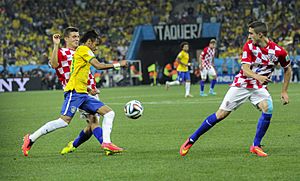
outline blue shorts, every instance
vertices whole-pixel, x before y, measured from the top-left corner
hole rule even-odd
[[[62,106],[61,113],[61,115],[65,115],[71,117],[73,117],[75,114],[78,108],[79,108],[91,114],[95,114],[100,107],[104,106],[104,103],[92,97],[85,93],[77,93],[74,89],[73,91],[65,92],[64,95],[64,102]]]
[[[190,76],[190,72],[189,71],[185,72],[182,72],[178,71],[178,75],[177,80],[180,82],[190,81],[191,80]]]

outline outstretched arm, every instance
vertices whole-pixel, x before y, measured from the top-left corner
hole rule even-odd
[[[50,65],[51,63],[52,68],[57,68],[59,64],[58,63],[58,52],[60,41],[60,34],[54,34],[53,36],[53,40],[54,46],[50,60]]]
[[[120,63],[110,64],[101,63],[95,58],[93,58],[90,62],[96,69],[100,70],[111,69],[111,68],[118,69],[121,67],[126,67],[127,65],[127,61],[125,60],[120,61]]]

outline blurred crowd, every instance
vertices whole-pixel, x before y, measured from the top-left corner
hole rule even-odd
[[[296,0],[253,0],[245,1],[233,0],[229,1],[217,0],[106,0],[97,1],[77,0],[66,0],[62,1],[56,0],[4,0],[0,2],[0,31],[5,33],[0,33],[0,65],[7,65],[47,64],[52,47],[52,39],[51,35],[54,33],[62,33],[63,29],[70,25],[78,27],[82,33],[87,30],[93,28],[97,30],[101,35],[102,43],[97,52],[98,58],[104,61],[107,61],[124,59],[126,54],[136,25],[145,24],[173,24],[184,23],[221,22],[221,36],[218,43],[218,53],[219,58],[233,57],[239,57],[241,51],[241,47],[247,39],[247,23],[254,20],[262,20],[268,23],[269,27],[270,37],[275,41],[287,49],[291,55],[300,55],[300,20],[299,15],[300,1]]]
[[[219,54],[219,58],[232,57],[239,57],[243,45],[247,39],[248,23],[255,20],[261,20],[268,23],[269,31],[269,36],[273,41],[286,48],[292,56],[296,55],[300,55],[300,0],[253,0],[245,1],[233,0],[229,1],[217,0],[186,0],[182,1],[177,0],[178,3],[172,12],[168,20],[160,23],[194,23],[209,22],[213,23],[217,22],[221,22],[221,35],[218,46]]]
[[[54,0],[5,0],[0,2],[0,31],[5,33],[0,34],[0,46],[1,51],[0,64],[18,65],[35,64],[44,64],[48,62],[47,58],[51,52],[52,44],[51,34],[56,33],[62,33],[63,29],[71,25],[79,28],[82,32],[94,28],[100,33],[102,41],[103,42],[98,51],[99,59],[110,60],[124,59],[133,33],[134,27],[141,24],[150,24],[152,21],[152,17],[156,17],[165,16],[165,14],[170,14],[171,9],[171,0],[146,0],[142,1],[136,0],[105,0],[97,1],[75,0],[66,0],[62,1]]]

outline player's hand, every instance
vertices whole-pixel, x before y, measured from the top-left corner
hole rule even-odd
[[[60,34],[54,34],[53,37],[53,42],[56,46],[57,45],[60,43],[60,36],[61,38]]]
[[[259,76],[257,79],[260,83],[264,85],[270,82],[271,82],[273,81],[266,76]]]
[[[287,105],[289,102],[289,98],[287,92],[282,92],[281,95],[281,100],[283,105]]]
[[[121,67],[128,67],[128,64],[127,60],[123,60],[119,62]]]
[[[199,68],[201,72],[203,69],[203,67],[200,63]]]
[[[93,95],[94,97],[95,95],[100,93],[100,92],[97,88],[95,89],[89,89],[89,94]]]

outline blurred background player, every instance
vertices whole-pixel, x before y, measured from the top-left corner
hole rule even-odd
[[[217,76],[216,71],[214,67],[214,59],[215,53],[216,41],[215,39],[211,39],[209,45],[210,46],[205,47],[200,56],[199,57],[199,66],[201,74],[200,87],[200,96],[206,96],[208,95],[204,93],[204,89],[206,78],[212,76],[211,84],[210,87],[209,94],[213,95],[217,95],[216,94],[214,91],[214,87],[216,83],[216,80]]]
[[[53,34],[53,40],[54,46],[50,62],[51,67],[55,69],[58,78],[64,89],[70,77],[70,68],[74,53],[79,44],[79,32],[78,28],[74,27],[67,27],[64,31],[64,35],[65,47],[59,49],[60,41],[60,34]],[[81,111],[80,117],[85,120],[87,120],[88,125],[82,130],[77,138],[73,142],[69,142],[68,146],[61,151],[62,155],[63,154],[74,151],[78,146],[90,138],[93,133],[101,145],[103,141],[102,134],[102,128],[99,126],[92,132],[91,127],[92,121],[88,119],[97,119],[99,125],[99,118],[100,119],[99,115],[92,116],[88,116],[84,111]],[[89,72],[88,87],[88,91],[89,95],[97,99],[99,99],[98,95],[99,91],[96,87],[95,82],[93,75]]]
[[[289,56],[285,50],[267,38],[268,29],[265,23],[255,21],[248,25],[249,40],[244,45],[242,59],[242,68],[239,73],[235,76],[234,80],[224,98],[219,110],[206,118],[201,125],[185,142],[180,149],[180,155],[185,156],[193,145],[198,139],[202,135],[210,129],[216,124],[227,117],[230,113],[236,109],[247,100],[248,100],[262,112],[261,116],[258,121],[255,137],[253,143],[250,147],[250,152],[259,156],[264,157],[268,156],[261,147],[261,142],[269,126],[273,110],[273,104],[271,96],[267,89],[267,84],[271,81],[270,79],[275,66],[279,63],[284,69],[284,81],[282,87],[281,98],[284,105],[289,103],[289,100],[287,92],[288,87],[291,76],[291,69]]]
[[[150,82],[151,87],[152,86],[156,86],[157,84],[157,77],[158,75],[157,68],[156,64],[152,63],[154,64],[149,65],[148,68],[147,68],[151,84]]]
[[[136,64],[131,64],[130,67],[130,76],[132,80],[132,84],[135,85],[140,85],[143,79],[142,74],[142,72],[138,70],[137,69],[135,65]]]
[[[176,69],[178,64],[177,61],[174,61],[173,65],[170,63],[166,64],[163,71],[164,79],[165,82],[175,81],[176,80],[178,76],[177,71]]]
[[[293,57],[292,66],[292,82],[298,82],[300,81],[299,70],[300,64],[300,60],[298,60],[297,61],[296,56]]]
[[[190,73],[188,69],[188,66],[192,65],[189,62],[189,53],[188,55],[189,46],[188,42],[182,42],[180,45],[181,51],[178,55],[176,59],[176,60],[178,63],[177,71],[178,73],[178,77],[176,81],[168,82],[167,80],[166,85],[166,86],[167,91],[169,87],[174,85],[178,85],[181,83],[185,82],[185,96],[186,98],[190,97],[194,97],[190,94],[190,88],[191,82]]]
[[[44,125],[32,134],[25,135],[23,144],[22,149],[24,155],[27,156],[29,151],[38,138],[51,132],[61,128],[67,127],[70,123],[78,108],[79,108],[93,115],[97,113],[104,117],[103,122],[103,140],[102,147],[107,155],[123,151],[123,149],[113,144],[110,137],[112,129],[113,122],[115,115],[114,111],[109,107],[105,105],[100,101],[88,95],[87,88],[88,77],[90,70],[90,66],[93,65],[97,69],[101,70],[108,69],[120,69],[120,67],[127,66],[127,61],[121,61],[120,63],[112,64],[108,64],[100,63],[95,57],[93,52],[97,50],[97,46],[99,45],[99,35],[93,30],[85,33],[81,40],[83,44],[76,49],[72,62],[71,67],[71,75],[69,81],[64,89],[65,95],[65,99],[61,111],[61,116],[57,119],[49,122]],[[91,125],[92,132],[97,128],[99,124],[95,118]]]

